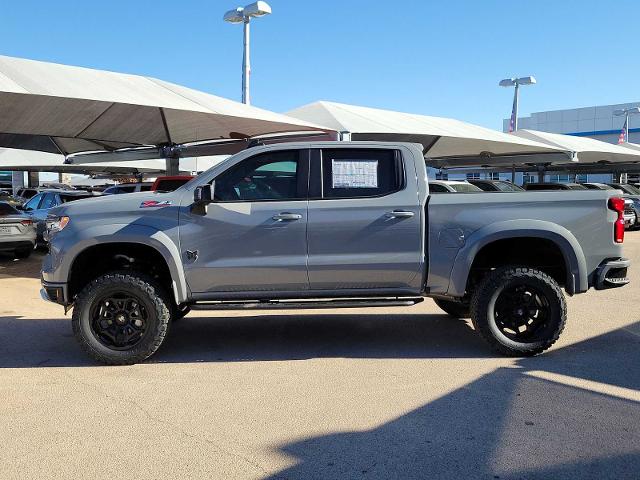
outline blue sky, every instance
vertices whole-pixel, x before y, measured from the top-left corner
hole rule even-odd
[[[452,117],[498,129],[510,112],[512,90],[497,87],[500,78],[534,74],[539,83],[522,91],[521,113],[640,100],[637,90],[640,68],[636,58],[633,23],[640,13],[640,2],[628,0],[606,1],[541,0],[517,2],[487,0],[447,2],[405,0],[401,3],[357,0],[270,0],[274,13],[252,24],[252,98],[254,105],[280,112],[320,99],[426,114]],[[240,88],[242,27],[222,22],[223,12],[236,6],[235,0],[73,1],[1,0],[0,54],[153,76],[233,99],[239,100]]]

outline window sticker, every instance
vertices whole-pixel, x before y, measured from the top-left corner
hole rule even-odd
[[[332,188],[378,188],[378,160],[372,160],[340,159],[342,160],[332,160]]]

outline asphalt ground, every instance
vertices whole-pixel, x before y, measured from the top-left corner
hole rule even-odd
[[[125,367],[106,367],[95,364],[75,345],[69,317],[58,307],[39,298],[39,269],[42,253],[22,262],[0,256],[0,479],[182,479],[284,478],[299,479],[387,478],[454,479],[640,479],[640,267],[631,269],[632,282],[628,287],[569,298],[569,322],[558,344],[540,357],[522,359],[504,358],[490,352],[466,321],[450,319],[429,300],[410,308],[305,311],[193,313],[174,325],[163,348],[147,363]],[[640,266],[640,232],[627,233],[625,254]]]

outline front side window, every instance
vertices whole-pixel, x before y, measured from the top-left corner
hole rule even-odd
[[[400,152],[395,150],[379,149],[323,149],[322,154],[322,188],[323,198],[355,198],[383,196],[398,191],[403,187],[404,177]]]
[[[269,152],[245,159],[216,178],[214,196],[216,201],[235,202],[239,201],[294,200],[305,198],[304,186],[307,181],[306,176],[300,174],[300,152],[296,150],[285,150],[287,151]]]

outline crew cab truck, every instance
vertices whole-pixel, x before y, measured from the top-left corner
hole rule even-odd
[[[108,364],[129,364],[145,360],[161,346],[172,323],[192,309],[249,309],[408,306],[430,297],[449,315],[471,319],[476,330],[498,353],[521,356],[538,354],[551,346],[562,332],[567,314],[563,288],[569,295],[626,285],[629,261],[622,256],[624,202],[612,191],[486,193],[430,196],[422,145],[373,142],[310,142],[253,147],[231,157],[171,193],[143,192],[66,204],[51,213],[47,234],[51,246],[42,268],[42,297],[73,309],[72,326],[80,345],[95,359]]]

